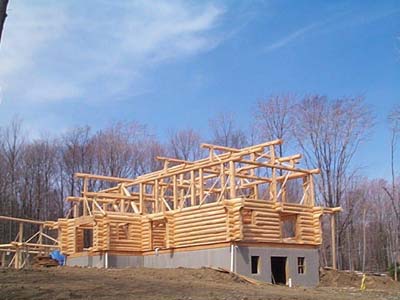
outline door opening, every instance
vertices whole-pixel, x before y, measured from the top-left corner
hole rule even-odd
[[[286,263],[287,257],[277,257],[272,256],[271,259],[271,282],[274,284],[286,284]]]

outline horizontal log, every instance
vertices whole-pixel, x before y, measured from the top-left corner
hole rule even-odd
[[[207,228],[203,230],[195,230],[190,232],[186,231],[175,232],[174,236],[175,240],[179,240],[181,237],[188,238],[200,236],[210,234],[217,234],[223,232],[227,233],[226,232],[226,227],[224,226],[225,227],[211,228]]]
[[[197,244],[206,244],[218,242],[222,242],[226,241],[226,236],[224,235],[215,235],[207,238],[191,239],[189,240],[175,241],[175,245],[178,246],[191,246]]]
[[[196,232],[197,230],[201,230],[207,228],[216,228],[214,229],[221,227],[226,230],[226,222],[217,220],[218,221],[208,221],[204,223],[195,224],[197,225],[195,226],[185,227],[181,227],[175,228],[174,233],[177,234],[185,232]]]
[[[188,220],[177,222],[174,224],[174,228],[178,228],[190,226],[190,227],[194,226],[198,226],[200,223],[200,225],[209,221],[214,221],[218,223],[222,222],[220,223],[226,222],[226,217],[222,216],[223,217],[217,216],[207,216],[207,217],[196,219],[198,220]]]
[[[47,222],[45,221],[34,220],[28,219],[18,218],[6,216],[0,216],[0,220],[9,221],[13,221],[23,223],[27,223],[34,224],[43,225]]]

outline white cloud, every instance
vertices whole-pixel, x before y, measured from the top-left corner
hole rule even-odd
[[[100,94],[105,98],[111,98],[130,89],[133,94],[145,92],[144,81],[146,71],[164,62],[176,60],[210,50],[218,45],[221,40],[216,31],[220,18],[224,13],[221,8],[210,4],[196,4],[178,1],[149,1],[99,2],[93,3],[77,1],[73,2],[53,2],[39,1],[34,3],[27,1],[10,1],[9,10],[0,52],[0,86],[3,91],[5,101],[17,100],[27,102],[40,102],[57,101],[74,98],[84,98],[94,100],[92,94]]]
[[[378,10],[362,12],[346,11],[340,11],[322,21],[312,23],[299,28],[289,33],[285,36],[265,47],[264,50],[267,52],[281,48],[306,35],[314,31],[314,32],[318,31],[319,34],[329,34],[333,31],[342,30],[346,30],[350,27],[364,25],[389,17],[399,14],[400,10],[396,9],[392,10],[380,11]]]
[[[304,35],[308,32],[315,28],[320,24],[318,23],[314,23],[309,25],[308,25],[301,28],[292,32],[286,36],[275,42],[265,47],[265,51],[271,51],[285,46],[296,39],[297,39]]]

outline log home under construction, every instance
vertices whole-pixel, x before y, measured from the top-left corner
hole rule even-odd
[[[77,197],[67,197],[72,206],[66,217],[53,222],[48,222],[47,226],[58,231],[57,247],[67,256],[67,265],[99,267],[148,267],[161,268],[210,266],[223,268],[261,280],[276,283],[286,283],[289,278],[296,285],[312,286],[318,283],[319,256],[318,249],[322,241],[321,218],[323,214],[334,215],[341,208],[326,208],[315,206],[315,201],[313,176],[319,173],[319,169],[309,170],[296,167],[302,155],[278,157],[276,149],[283,141],[277,140],[241,149],[202,144],[208,151],[208,157],[195,161],[185,161],[172,158],[158,157],[164,164],[164,169],[131,179],[77,173],[76,177],[82,181],[82,193]],[[296,194],[290,186],[292,182],[301,182]],[[332,216],[332,241],[334,246],[334,220]],[[333,264],[335,264],[335,251],[333,251]],[[21,240],[16,246],[24,244]]]

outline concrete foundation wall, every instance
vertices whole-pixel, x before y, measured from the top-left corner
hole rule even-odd
[[[72,258],[68,257],[66,261],[66,265],[71,266],[77,266],[94,267],[103,268],[105,265],[105,256],[103,255],[99,255],[95,256],[84,256],[74,257]]]
[[[230,250],[229,246],[224,248],[206,249],[202,250],[179,252],[163,254],[144,256],[144,266],[150,268],[174,268],[178,267],[197,268],[208,266],[220,267],[228,269],[230,268]]]
[[[271,256],[286,257],[286,279],[291,278],[293,284],[300,286],[316,286],[319,281],[319,257],[317,249],[297,249],[283,248],[261,247],[249,247],[240,246],[235,247],[234,260],[234,271],[261,281],[272,282],[271,271]],[[113,268],[137,267],[160,268],[175,268],[180,267],[193,268],[197,268],[210,266],[215,267],[221,267],[229,270],[231,265],[231,247],[224,247],[222,248],[208,249],[191,251],[164,253],[159,253],[156,255],[134,256],[112,255],[108,255],[108,267]],[[99,255],[95,256],[84,256],[67,259],[67,265],[72,266],[105,267],[106,263],[105,255]],[[251,274],[251,256],[259,256],[260,261],[258,274]],[[305,274],[298,274],[297,257],[305,257]]]
[[[272,282],[271,269],[271,256],[286,257],[286,277],[287,279],[291,278],[293,284],[301,286],[316,286],[319,282],[319,255],[317,249],[301,249],[279,248],[253,247],[242,247],[236,247],[236,256],[235,271],[241,274],[263,281]],[[259,256],[260,261],[259,268],[259,274],[251,274],[251,256]],[[305,270],[304,274],[298,274],[297,257],[305,257]]]

